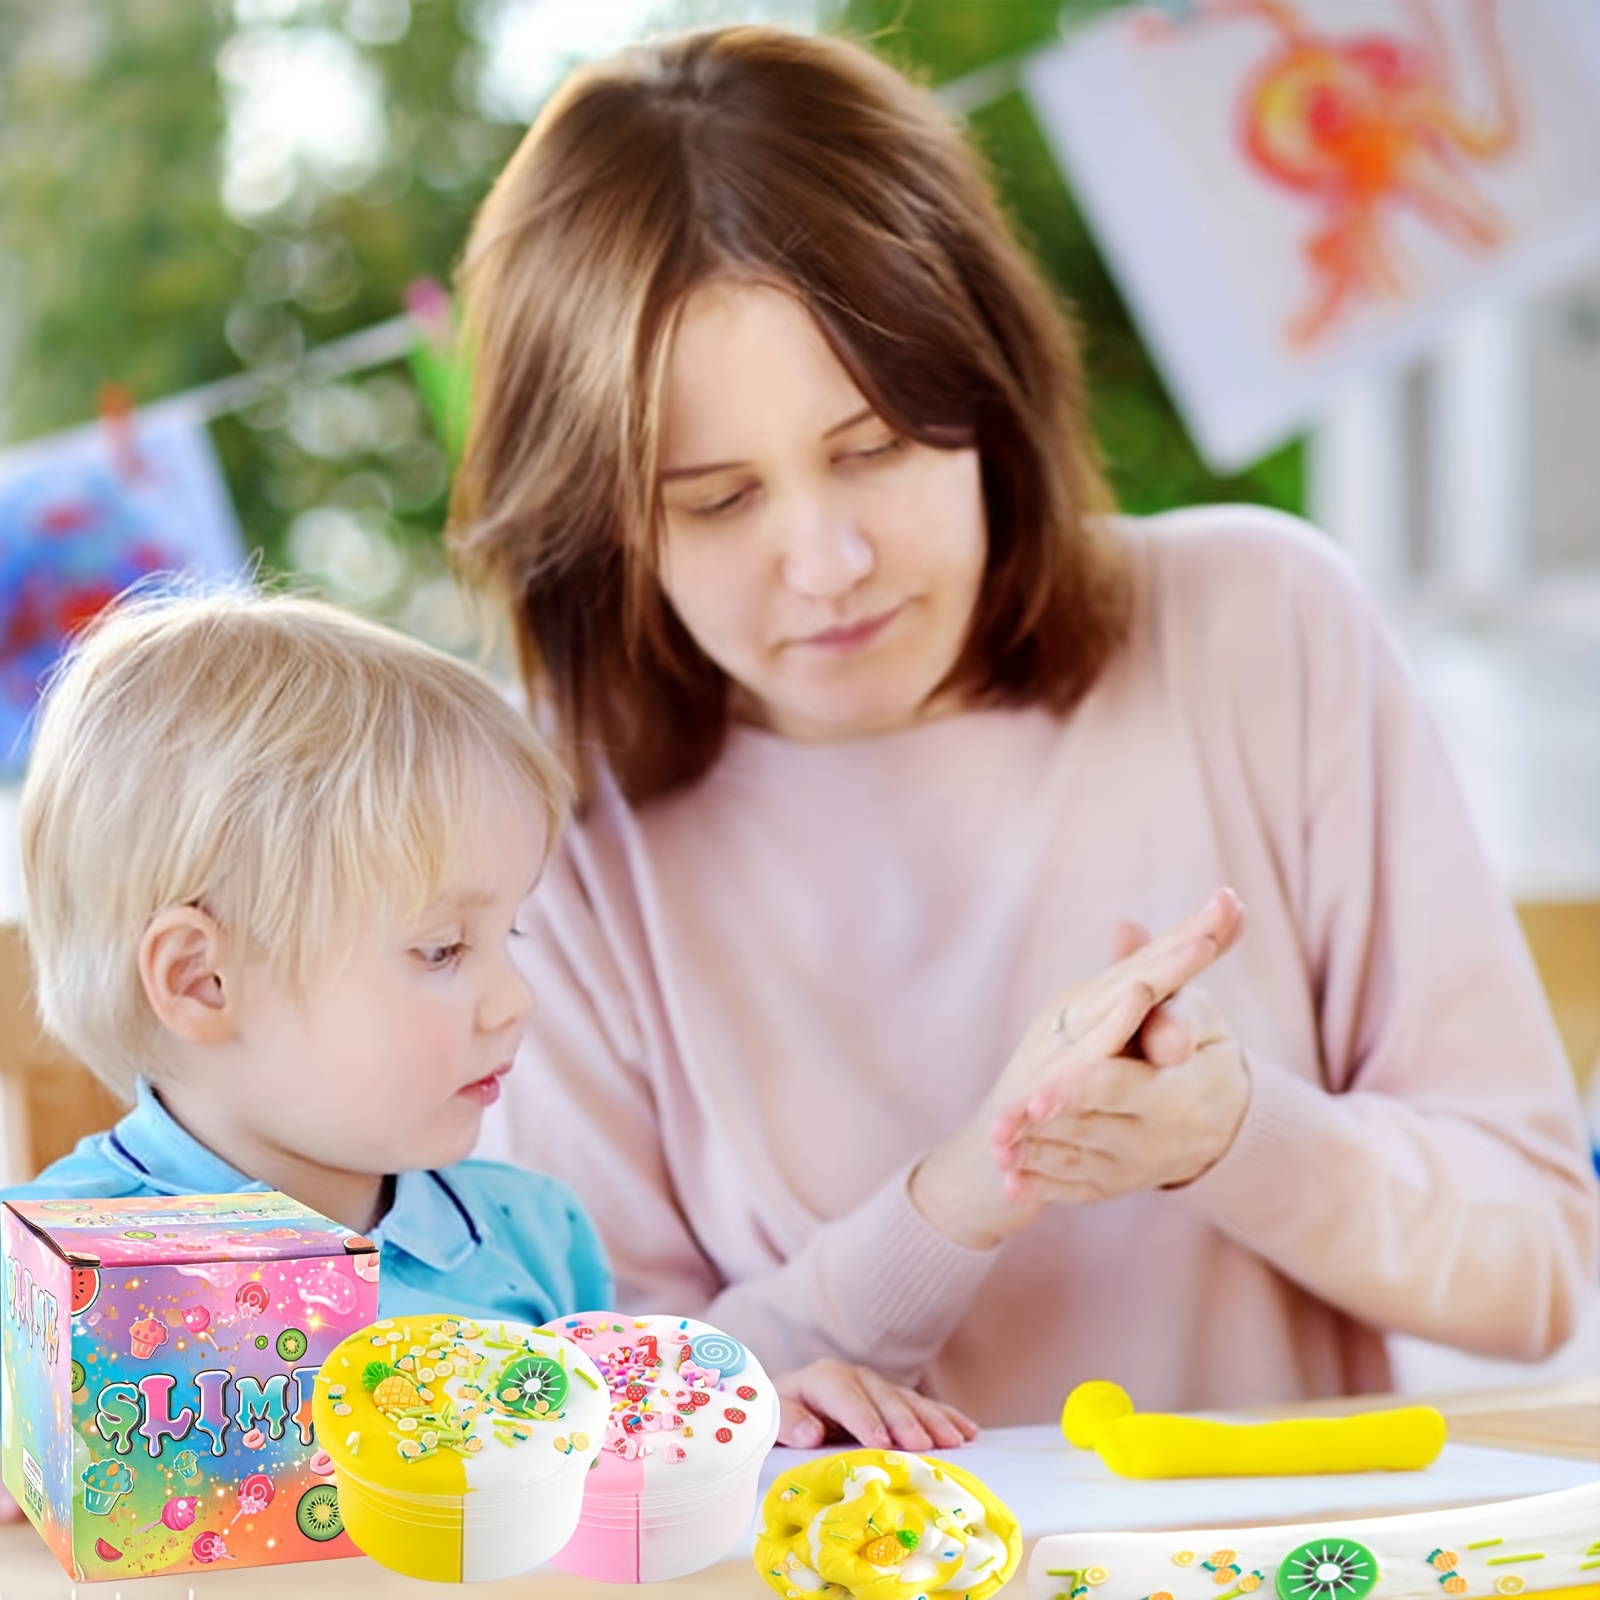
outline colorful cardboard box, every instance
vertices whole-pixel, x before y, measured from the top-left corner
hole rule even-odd
[[[0,1448],[5,1482],[73,1578],[79,1581],[356,1555],[338,1514],[331,1462],[316,1441],[311,1418],[312,1385],[323,1360],[347,1335],[377,1319],[378,1254],[375,1245],[280,1193],[98,1201],[8,1202],[0,1212],[4,1283]]]

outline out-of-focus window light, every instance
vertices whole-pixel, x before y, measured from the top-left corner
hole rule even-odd
[[[381,83],[349,35],[294,14],[315,15],[321,7],[280,0],[239,0],[239,28],[221,51],[217,67],[226,97],[227,121],[223,167],[223,199],[230,213],[246,223],[282,210],[292,201],[298,184],[311,177],[324,190],[347,191],[358,188],[378,167],[387,143]],[[284,20],[264,20],[263,12],[284,13]]]
[[[745,22],[768,22],[808,31],[816,29],[824,0],[604,0],[482,0],[477,27],[487,46],[480,95],[485,114],[509,121],[528,121],[567,71],[577,63],[609,54],[643,38],[682,29]]]
[[[223,50],[218,64],[227,104],[223,191],[226,206],[237,219],[250,223],[285,211],[306,180],[326,191],[349,192],[362,187],[381,166],[388,141],[381,81],[360,49],[404,38],[412,18],[409,0],[234,0],[235,33]],[[579,62],[606,55],[642,38],[683,28],[760,21],[813,30],[827,0],[603,0],[479,0],[471,25],[484,44],[482,73],[475,88],[481,114],[498,121],[528,122],[565,73]]]

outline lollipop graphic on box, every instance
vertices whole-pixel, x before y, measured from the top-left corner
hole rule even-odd
[[[141,1534],[161,1525],[171,1531],[180,1532],[190,1527],[197,1519],[200,1502],[197,1496],[190,1495],[180,1495],[167,1500],[159,1517],[154,1521],[135,1531]]]
[[[222,1559],[232,1560],[237,1559],[228,1552],[225,1541],[222,1535],[213,1530],[203,1530],[194,1537],[191,1546],[191,1554],[196,1561],[208,1565]]]
[[[238,1521],[240,1517],[258,1515],[266,1510],[274,1497],[274,1487],[272,1479],[264,1473],[255,1472],[248,1475],[242,1480],[238,1488],[238,1508],[230,1524]]]
[[[253,1318],[264,1314],[270,1306],[270,1295],[264,1284],[253,1279],[241,1284],[236,1292],[235,1303],[239,1314],[246,1318]]]

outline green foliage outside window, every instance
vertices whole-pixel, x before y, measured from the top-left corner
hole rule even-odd
[[[522,131],[485,113],[477,90],[485,52],[483,0],[0,0],[0,441],[28,438],[91,418],[102,384],[117,381],[143,403],[246,369],[277,370],[306,350],[397,315],[414,279],[448,280],[474,210]],[[400,363],[330,383],[291,378],[214,429],[246,535],[270,569],[322,565],[366,568],[368,609],[400,617],[411,595],[443,572],[438,545],[448,467],[408,368]],[[1189,442],[1023,97],[1014,87],[970,112],[970,126],[1021,232],[1077,311],[1094,386],[1097,429],[1120,500],[1134,511],[1229,497],[1300,507],[1301,451],[1292,446],[1228,480],[1209,475]],[[229,95],[238,90],[241,50],[274,29],[325,34],[380,86],[382,149],[363,169],[329,174],[300,163],[278,203],[232,216],[223,203]],[[936,87],[999,64],[1046,43],[1111,0],[841,0],[827,20]],[[666,22],[737,15],[737,0],[663,2]]]

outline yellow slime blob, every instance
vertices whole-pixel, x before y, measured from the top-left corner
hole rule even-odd
[[[1447,1438],[1444,1417],[1432,1407],[1417,1406],[1369,1412],[1335,1418],[1308,1418],[1245,1424],[1232,1424],[1174,1415],[1136,1413],[1128,1396],[1114,1384],[1097,1381],[1081,1385],[1068,1396],[1062,1419],[1063,1433],[1079,1448],[1093,1448],[1113,1472],[1132,1479],[1226,1476],[1312,1475],[1381,1470],[1419,1470],[1437,1458]]]
[[[1135,1409],[1130,1396],[1117,1384],[1104,1380],[1092,1380],[1078,1385],[1068,1397],[1063,1408],[1061,1423],[1063,1433],[1069,1442],[1079,1449],[1093,1449],[1103,1426],[1116,1418],[1133,1414]]]
[[[986,1600],[1013,1574],[1021,1556],[1021,1532],[1007,1508],[979,1480],[944,1460],[891,1451],[856,1450],[802,1464],[779,1477],[764,1499],[755,1555],[757,1570],[780,1595],[800,1591],[808,1600],[907,1600],[944,1593],[970,1600]]]

